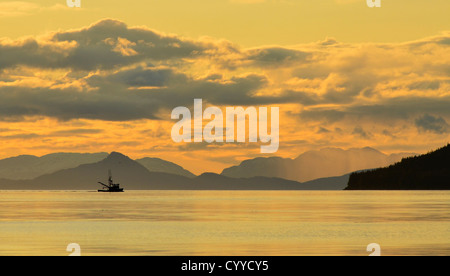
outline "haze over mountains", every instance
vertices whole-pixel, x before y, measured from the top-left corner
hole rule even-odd
[[[195,175],[189,171],[178,165],[174,163],[170,162],[157,158],[153,158],[145,157],[147,158],[137,159],[136,161],[152,172],[162,172],[179,175],[192,178],[196,176]]]
[[[232,177],[251,177],[255,176],[278,177],[301,182],[310,181],[314,179],[341,176],[352,172],[369,169],[387,166],[399,162],[402,158],[416,155],[412,153],[403,153],[387,155],[367,146],[366,148],[345,150],[337,148],[326,148],[321,150],[305,152],[294,159],[276,157],[262,158],[257,158],[244,161],[239,165],[228,168],[223,170],[222,175]]]

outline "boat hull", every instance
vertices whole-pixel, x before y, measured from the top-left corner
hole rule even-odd
[[[124,192],[122,188],[121,189],[115,190],[98,190],[98,192]]]

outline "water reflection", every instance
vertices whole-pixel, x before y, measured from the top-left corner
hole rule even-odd
[[[83,255],[369,255],[365,250],[368,243],[376,242],[382,246],[382,255],[450,255],[450,192],[398,191],[336,191],[330,192],[304,191],[129,191],[120,194],[56,191],[35,192],[25,191],[2,191],[0,195],[0,255],[67,255],[65,251],[67,244],[74,242],[80,244]]]

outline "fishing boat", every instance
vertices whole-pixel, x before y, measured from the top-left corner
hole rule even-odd
[[[115,183],[113,182],[111,170],[109,170],[109,175],[108,184],[105,184],[101,182],[97,182],[100,184],[104,186],[104,188],[103,189],[99,189],[98,192],[123,192],[123,188],[120,188],[120,184],[119,183]]]

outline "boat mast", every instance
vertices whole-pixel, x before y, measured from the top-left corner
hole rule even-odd
[[[108,182],[109,180],[109,184],[112,188],[113,184],[112,175],[110,168],[108,171],[109,178]]]

